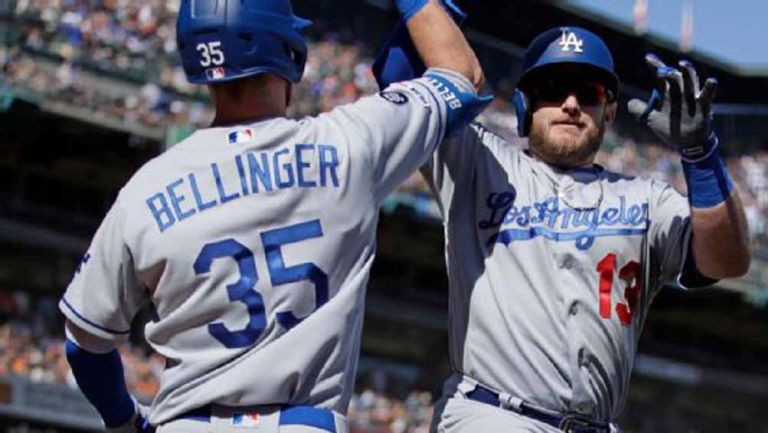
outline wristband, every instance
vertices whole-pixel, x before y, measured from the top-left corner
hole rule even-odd
[[[689,163],[696,163],[704,160],[710,157],[711,154],[714,153],[719,144],[719,140],[714,132],[710,132],[709,136],[702,146],[692,146],[680,147],[679,150],[683,161]]]
[[[731,194],[734,188],[733,183],[728,173],[727,168],[720,157],[718,150],[718,141],[715,135],[711,134],[707,144],[708,150],[705,156],[694,161],[683,158],[682,163],[688,190],[689,201],[694,208],[711,208],[724,202]]]
[[[427,5],[428,0],[397,0],[396,5],[398,10],[406,22],[407,21]]]

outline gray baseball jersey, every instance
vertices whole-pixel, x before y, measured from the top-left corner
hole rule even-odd
[[[126,340],[132,319],[142,304],[151,302],[156,316],[144,327],[148,343],[168,361],[149,418],[155,426],[210,402],[228,406],[302,404],[346,412],[352,389],[359,349],[365,290],[374,253],[378,208],[384,197],[427,160],[445,133],[454,93],[432,77],[394,85],[383,92],[319,116],[300,120],[273,118],[249,124],[203,129],[142,167],[119,193],[59,305],[69,321],[91,334],[114,341]],[[459,86],[472,88],[468,81],[442,70],[441,76]]]
[[[603,421],[613,419],[621,408],[627,390],[638,338],[651,301],[662,285],[680,275],[689,236],[689,206],[686,198],[665,183],[620,175],[597,168],[560,171],[536,159],[476,124],[441,145],[431,162],[423,170],[435,191],[444,219],[450,290],[450,340],[452,365],[456,372],[497,392],[506,393],[543,408],[564,413],[578,413]]]

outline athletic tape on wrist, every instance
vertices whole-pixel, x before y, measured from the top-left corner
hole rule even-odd
[[[725,165],[719,155],[717,137],[712,133],[708,145],[712,145],[705,157],[694,161],[682,160],[683,169],[688,187],[689,201],[694,208],[711,208],[724,202],[731,194],[734,187]]]

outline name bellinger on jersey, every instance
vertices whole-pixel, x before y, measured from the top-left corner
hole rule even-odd
[[[188,173],[168,184],[165,188],[146,199],[146,204],[157,224],[158,229],[162,232],[179,222],[214,207],[252,194],[265,193],[294,188],[312,188],[339,187],[338,167],[339,163],[338,150],[334,145],[297,144],[272,151],[255,152],[249,151],[237,155],[228,163],[211,162],[209,170]],[[225,178],[225,173],[237,172],[237,179]]]

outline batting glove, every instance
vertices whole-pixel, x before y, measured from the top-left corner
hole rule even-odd
[[[717,145],[717,138],[711,129],[712,119],[711,104],[717,89],[717,80],[709,77],[701,88],[699,78],[692,63],[685,60],[679,62],[679,69],[667,66],[659,58],[652,54],[647,54],[646,61],[656,74],[656,87],[647,103],[637,99],[629,101],[628,110],[641,122],[649,126],[652,131],[666,143],[677,147],[686,162],[696,162],[707,157]]]

